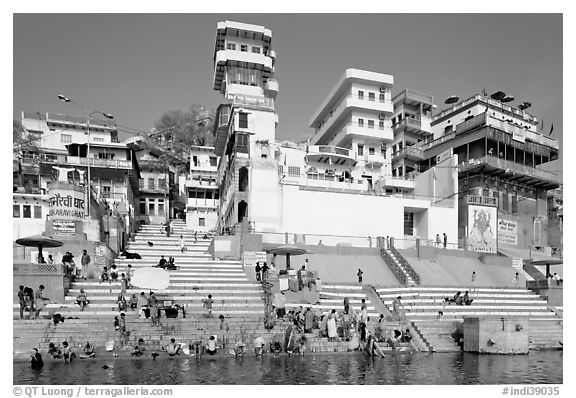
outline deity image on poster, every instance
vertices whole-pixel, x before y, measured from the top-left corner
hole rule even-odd
[[[469,206],[468,233],[468,245],[472,251],[496,253],[496,223],[497,219],[496,214],[496,208],[481,206]]]

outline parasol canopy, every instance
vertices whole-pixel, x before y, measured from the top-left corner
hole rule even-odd
[[[550,273],[550,266],[553,265],[559,265],[563,264],[563,260],[561,259],[547,259],[543,260],[535,260],[530,263],[532,265],[545,265],[546,267],[546,275],[544,276],[548,276]]]
[[[500,100],[500,101],[504,103],[510,102],[514,101],[515,98],[513,96],[507,95]]]
[[[136,270],[133,277],[131,279],[131,284],[140,288],[147,289],[156,290],[160,290],[168,288],[170,281],[170,273],[160,268],[150,267],[143,267]]]
[[[505,92],[501,91],[497,91],[491,95],[491,98],[498,101],[502,100],[506,96]]]
[[[63,242],[54,239],[48,236],[43,235],[34,235],[22,238],[16,240],[16,243],[23,246],[34,247],[38,247],[38,256],[42,258],[42,247],[59,247],[63,245]]]
[[[286,264],[287,268],[290,268],[290,255],[300,255],[312,253],[304,248],[295,245],[289,244],[284,244],[282,245],[275,246],[268,248],[264,249],[267,253],[281,255],[286,255]]]
[[[445,104],[451,104],[455,103],[459,101],[459,97],[452,95],[445,100]]]

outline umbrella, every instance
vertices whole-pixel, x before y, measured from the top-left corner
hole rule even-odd
[[[265,250],[267,253],[281,255],[286,255],[286,264],[287,268],[290,268],[290,255],[298,255],[307,254],[311,252],[299,246],[289,244],[285,244],[283,245],[277,246],[266,249]]]
[[[515,98],[513,96],[507,95],[504,97],[503,97],[500,101],[504,103],[505,103],[509,102],[514,101]]]
[[[153,267],[143,267],[138,269],[137,269],[134,275],[131,279],[131,284],[140,288],[158,290],[166,289],[169,285],[170,281],[170,273],[162,269]]]
[[[507,95],[502,91],[497,91],[491,95],[491,98],[498,101],[502,100]]]
[[[563,260],[561,259],[547,259],[545,260],[536,260],[531,262],[530,264],[533,265],[546,265],[546,275],[547,277],[550,273],[550,265],[558,265],[563,264]]]
[[[63,242],[54,239],[48,236],[42,235],[34,235],[28,237],[17,239],[16,243],[23,246],[34,247],[38,247],[38,257],[42,256],[42,247],[59,247],[63,245]]]
[[[450,104],[458,102],[459,98],[458,96],[452,95],[445,100],[445,104]]]

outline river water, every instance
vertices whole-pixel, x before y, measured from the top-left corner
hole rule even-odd
[[[259,359],[249,355],[240,360],[233,357],[178,357],[153,360],[149,359],[76,360],[72,363],[46,361],[42,370],[32,370],[28,362],[14,362],[13,384],[91,384],[140,385],[171,384],[176,385],[221,384],[386,384],[401,385],[405,384],[436,385],[459,384],[563,384],[563,351],[547,351],[514,356],[480,355],[461,353],[411,353],[397,352],[387,353],[387,358],[369,358],[359,354],[308,354],[304,357],[283,355],[277,356],[267,355]],[[103,365],[110,365],[104,370]]]

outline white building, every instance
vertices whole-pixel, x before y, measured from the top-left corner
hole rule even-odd
[[[414,238],[433,239],[437,233],[457,236],[457,207],[454,195],[457,185],[456,158],[445,159],[444,167],[431,169],[409,180],[392,175],[390,144],[394,141],[391,118],[394,112],[391,94],[393,76],[349,68],[313,116],[310,123],[316,131],[309,145],[275,142],[275,133],[278,117],[274,107],[274,99],[278,91],[278,83],[273,79],[275,54],[271,47],[271,32],[263,27],[226,21],[219,24],[214,57],[214,88],[222,93],[224,98],[217,111],[214,133],[216,137],[215,154],[221,157],[218,167],[217,181],[220,186],[218,230],[233,229],[240,222],[247,220],[257,232],[263,232],[267,235],[290,233],[306,236],[306,243],[328,242],[332,240],[346,241],[341,237],[362,237],[391,236],[397,239],[399,247],[413,244]]]
[[[192,146],[190,149],[190,168],[187,176],[180,176],[179,184],[180,188],[180,194],[186,198],[186,224],[188,229],[196,231],[205,232],[216,229],[217,219],[217,212],[219,205],[219,191],[216,181],[218,158],[214,153],[214,147],[198,146]]]

